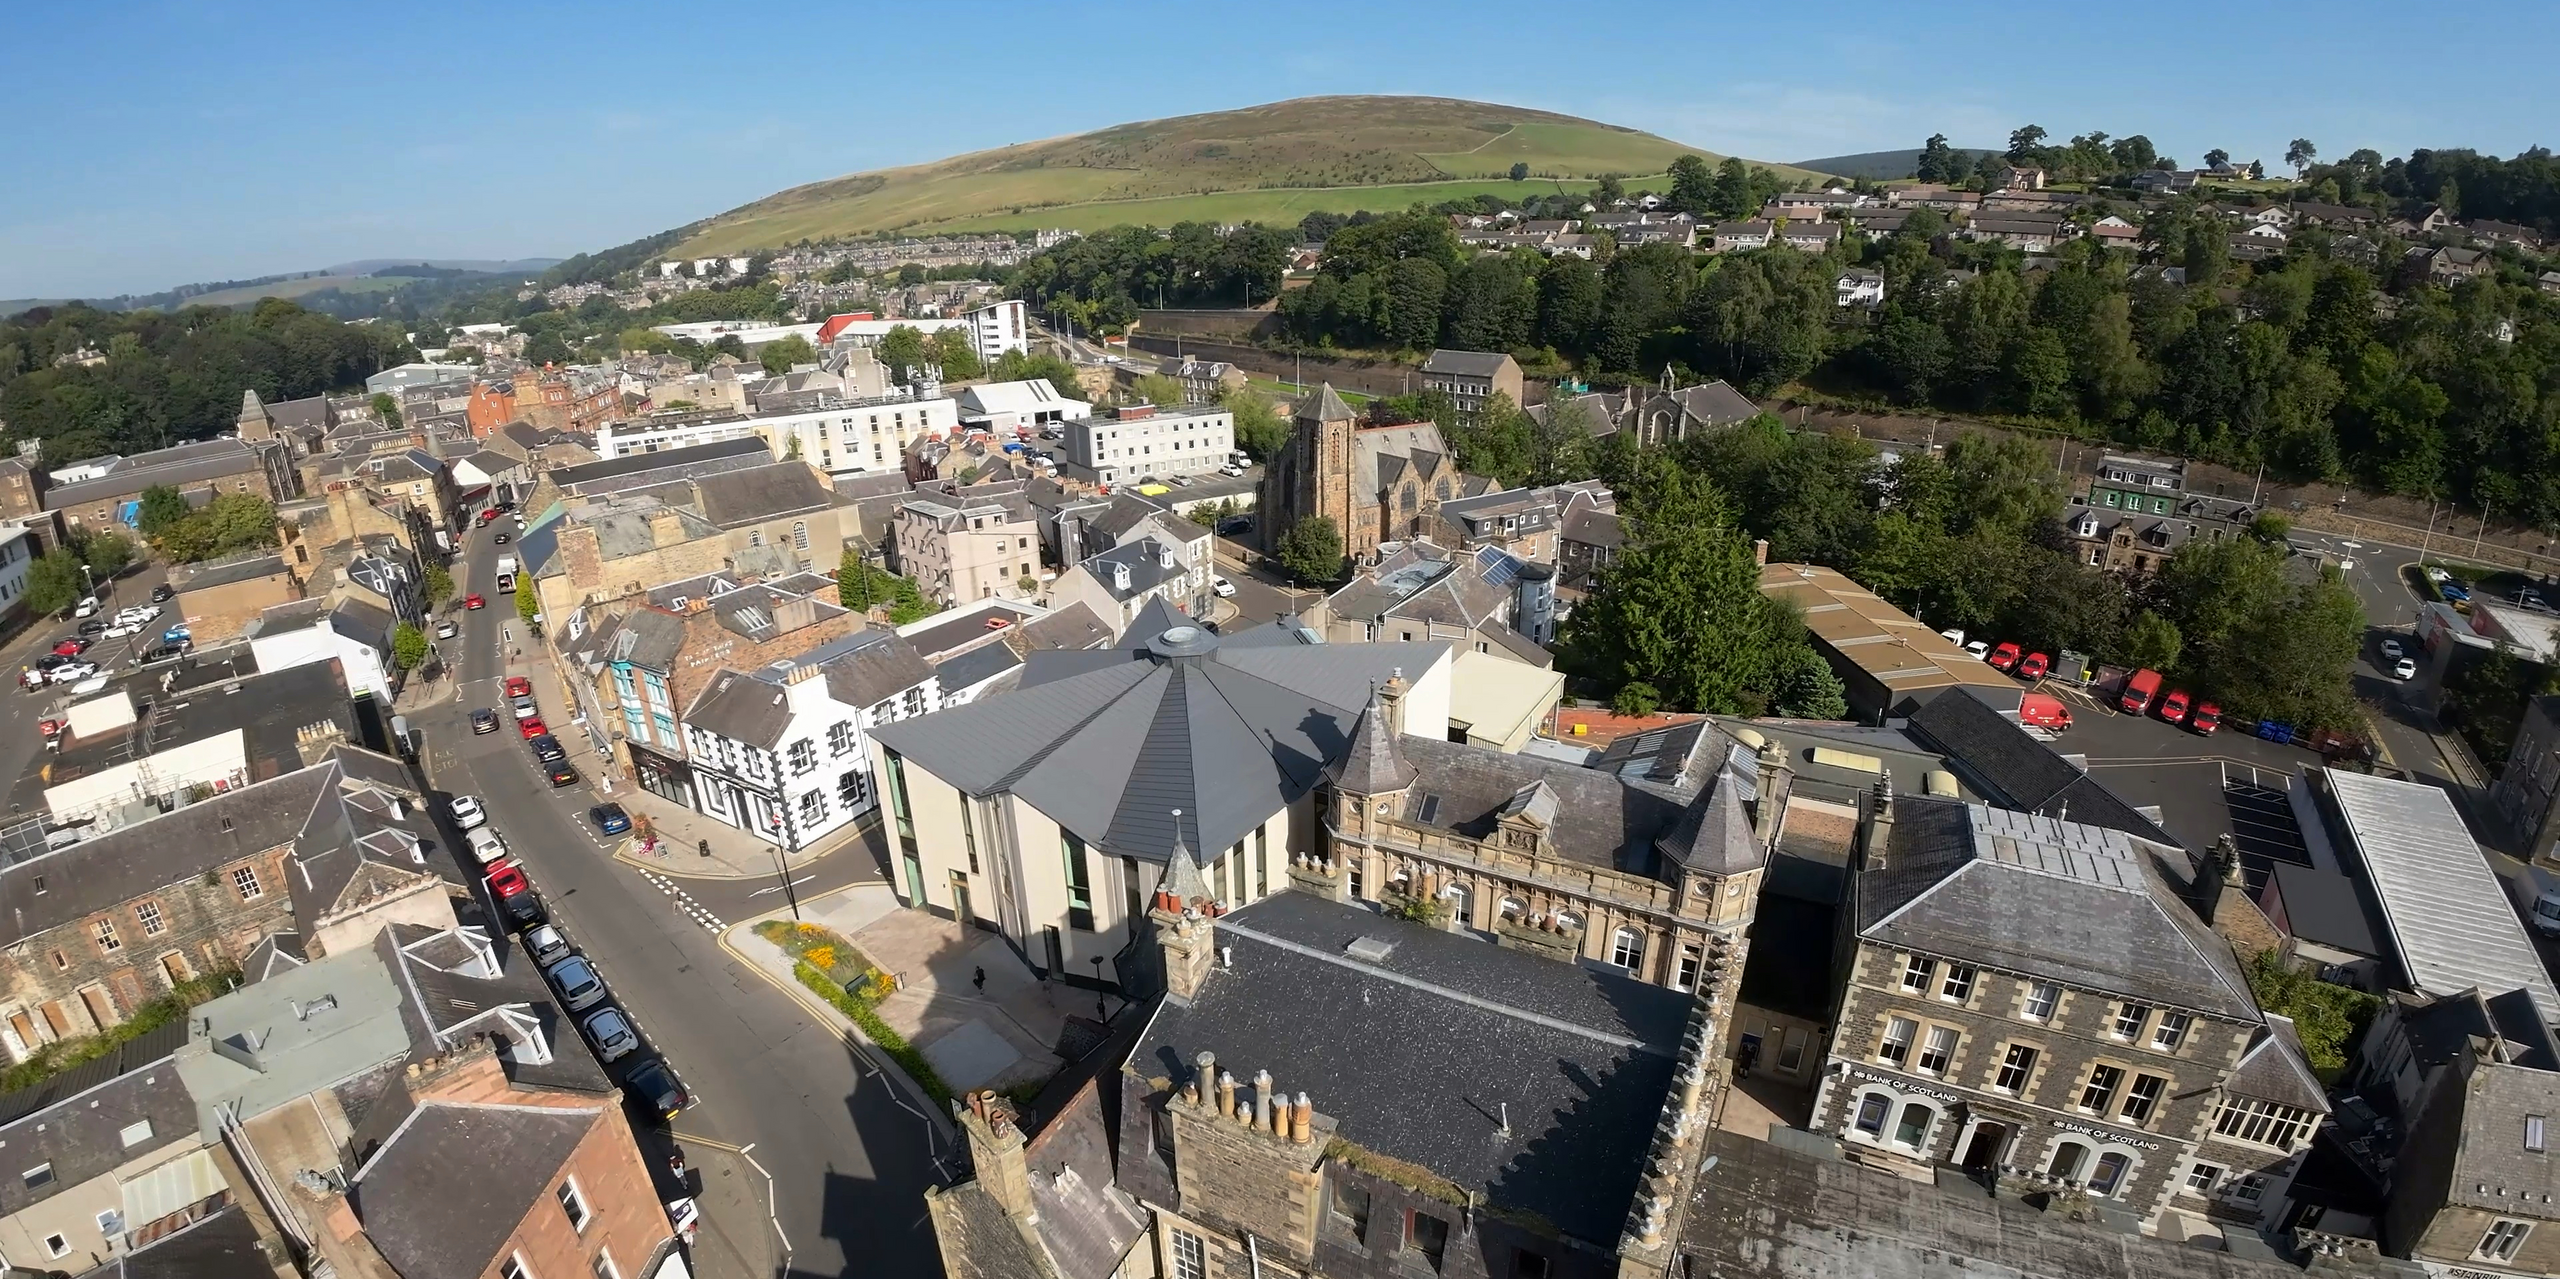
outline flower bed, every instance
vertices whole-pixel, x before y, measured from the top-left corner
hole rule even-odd
[[[832,930],[816,924],[774,919],[756,926],[754,932],[796,961],[809,964],[839,986],[855,991],[860,997],[875,1002],[897,989],[894,976],[874,966],[852,942]]]

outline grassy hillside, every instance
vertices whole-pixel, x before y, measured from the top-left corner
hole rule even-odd
[[[1916,168],[1920,151],[1916,148],[1827,157],[1799,162],[1800,166],[1848,178],[1865,178],[1879,181],[1911,178]],[[2001,148],[1956,148],[1969,166],[1977,156],[1998,152]]]
[[[1713,162],[1722,156],[1642,132],[1548,112],[1450,99],[1407,97],[1321,97],[1134,124],[959,156],[930,164],[862,173],[794,188],[707,220],[674,254],[703,255],[887,230],[926,231],[1054,226],[1087,228],[1131,221],[1169,222],[1183,217],[1282,216],[1289,210],[1393,208],[1417,199],[1455,198],[1488,189],[1519,193],[1547,182],[1660,174],[1680,154],[1695,152]],[[1522,161],[1530,166],[1532,182],[1486,184]]]

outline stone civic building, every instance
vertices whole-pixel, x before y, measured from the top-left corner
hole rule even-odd
[[[1838,932],[1836,1028],[1810,1126],[1840,1139],[1851,1160],[1916,1172],[1945,1164],[2083,1193],[2172,1238],[2204,1232],[2211,1220],[2275,1218],[2327,1106],[2287,1020],[2260,1012],[2231,947],[2191,912],[2166,874],[2185,854],[2117,830],[1933,797],[1896,797],[1882,784],[1863,803],[1858,851]]]
[[[1300,520],[1321,516],[1331,519],[1340,531],[1346,556],[1362,564],[1375,557],[1379,544],[1424,535],[1439,527],[1441,503],[1487,489],[1489,483],[1461,475],[1436,425],[1429,423],[1366,427],[1328,383],[1300,401],[1294,412],[1290,442],[1268,465],[1257,500],[1265,551],[1276,552],[1283,534]]]

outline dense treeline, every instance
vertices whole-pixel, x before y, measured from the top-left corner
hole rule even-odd
[[[294,399],[350,387],[384,367],[416,358],[416,351],[393,325],[347,324],[280,299],[267,299],[248,311],[195,306],[178,312],[107,312],[80,305],[32,310],[0,323],[0,415],[8,441],[41,438],[48,459],[58,462],[106,452],[137,452],[228,432],[237,418],[243,389],[254,389],[266,400]]]
[[[1211,224],[1187,221],[1162,234],[1152,227],[1121,227],[1072,240],[1027,259],[1010,272],[1010,294],[1028,300],[1037,309],[1059,312],[1087,330],[1124,327],[1145,307],[1241,307],[1269,301],[1278,291],[1295,238],[1286,231],[1249,223],[1221,236]]]
[[[1772,560],[1832,565],[1937,628],[1953,627],[2050,653],[2073,649],[2107,662],[2153,667],[2236,716],[2323,726],[2353,725],[2356,715],[2348,678],[2365,627],[2358,599],[2336,575],[2289,572],[2282,530],[2274,521],[2188,546],[2157,579],[2131,582],[2083,564],[2059,533],[2064,494],[2042,453],[2019,439],[1962,435],[1938,455],[1916,450],[1885,464],[1864,440],[1790,432],[1766,415],[1732,431],[1639,452],[1612,438],[1594,454],[1596,470],[1621,491],[1629,550],[1567,622],[1563,664],[1611,693],[1641,683],[1640,693],[1680,706],[1722,711],[1806,705],[1824,694],[1798,655],[1800,630],[1760,601],[1748,539],[1767,538]]]

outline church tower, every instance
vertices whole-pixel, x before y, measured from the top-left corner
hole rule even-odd
[[[1349,537],[1351,444],[1357,416],[1328,382],[1299,401],[1293,415],[1291,440],[1284,456],[1284,472],[1272,486],[1277,502],[1266,501],[1263,509],[1278,517],[1260,519],[1266,550],[1276,550],[1281,536],[1297,521],[1319,515],[1329,516]]]
[[[274,420],[254,389],[245,389],[243,396],[242,407],[235,424],[239,438],[246,441],[266,440],[274,437]]]

